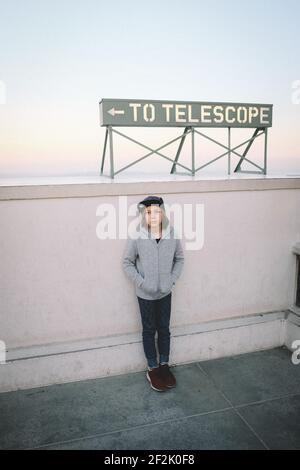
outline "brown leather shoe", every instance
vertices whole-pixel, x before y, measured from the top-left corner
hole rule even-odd
[[[176,380],[170,369],[168,364],[159,364],[159,370],[158,374],[161,379],[165,385],[169,388],[175,387],[176,385]]]
[[[159,369],[158,367],[156,368],[151,369],[153,370],[148,370],[146,375],[148,380],[149,381],[152,388],[153,389],[157,391],[164,391],[168,390],[168,388],[164,383],[160,377],[159,374]]]

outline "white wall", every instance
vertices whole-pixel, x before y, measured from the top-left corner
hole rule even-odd
[[[99,240],[96,235],[96,227],[99,219],[96,215],[97,206],[104,202],[112,203],[117,208],[120,195],[128,195],[128,205],[137,202],[149,194],[160,194],[167,204],[178,203],[204,204],[204,247],[197,251],[185,251],[185,268],[173,292],[172,326],[191,325],[214,320],[287,309],[293,302],[295,275],[295,257],[291,247],[300,240],[300,179],[256,179],[250,178],[238,180],[133,182],[105,184],[0,187],[0,303],[0,339],[4,341],[9,349],[44,344],[139,332],[141,327],[138,305],[132,285],[123,272],[121,262],[125,240]],[[183,239],[183,249],[187,242]]]

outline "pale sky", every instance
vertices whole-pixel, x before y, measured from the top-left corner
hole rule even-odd
[[[208,1],[194,0],[108,1],[97,0],[0,0],[0,176],[96,175],[99,171],[105,130],[99,126],[99,101],[103,98],[148,99],[158,100],[269,103],[273,104],[273,127],[269,129],[268,168],[269,172],[300,173],[300,95],[293,86],[300,88],[299,46],[300,42],[300,0],[250,0],[212,0]],[[126,134],[155,147],[180,134],[180,129],[146,129],[126,128]],[[145,153],[142,149],[118,137],[115,141],[115,170]],[[222,150],[201,139],[195,143],[197,166],[220,154]],[[158,156],[154,155],[142,163],[131,171],[163,171],[171,166]],[[259,164],[263,164],[262,141],[251,150],[252,159]],[[233,143],[241,141],[240,135],[250,138],[253,131],[232,130]],[[206,133],[226,143],[225,130],[209,129]],[[224,158],[220,164],[210,168],[226,172],[227,162]],[[183,154],[183,162],[190,162],[190,148],[187,144]],[[167,155],[174,156],[176,145],[169,148]],[[233,157],[233,162],[238,162],[238,157]]]

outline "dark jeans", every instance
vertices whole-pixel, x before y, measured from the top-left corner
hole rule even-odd
[[[171,297],[172,291],[168,295],[160,299],[152,300],[144,299],[137,296],[139,304],[143,329],[142,333],[144,350],[148,365],[151,368],[158,366],[157,359],[157,353],[155,345],[155,333],[158,332],[158,341],[159,359],[160,363],[165,362],[169,362],[170,344],[170,332],[169,328],[171,311]]]

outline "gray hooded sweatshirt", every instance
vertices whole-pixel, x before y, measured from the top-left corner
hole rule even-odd
[[[122,262],[125,273],[135,286],[135,291],[137,296],[145,299],[152,300],[159,299],[169,294],[181,274],[184,262],[184,255],[180,239],[174,237],[174,228],[171,224],[165,212],[164,204],[159,205],[162,210],[162,236],[158,243],[148,228],[145,216],[145,205],[138,205],[141,221],[137,230],[133,238],[128,238]]]

